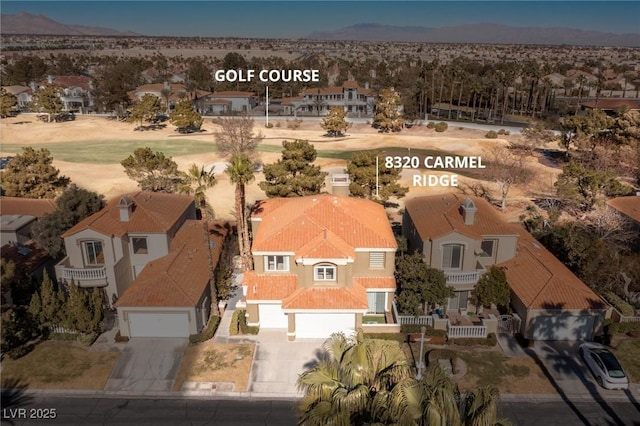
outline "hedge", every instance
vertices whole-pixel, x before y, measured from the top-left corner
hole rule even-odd
[[[606,292],[605,297],[622,315],[627,316],[635,316],[635,311],[632,305],[627,302],[612,292]]]
[[[381,340],[389,340],[396,341],[401,344],[406,342],[406,335],[401,333],[364,333],[364,337],[368,339]]]
[[[236,309],[233,313],[229,327],[229,334],[233,336],[238,335],[239,333],[239,324],[238,315],[240,311]]]
[[[254,335],[258,334],[259,330],[259,327],[253,326],[248,326],[246,322],[246,315],[244,310],[241,310],[239,314],[238,323],[239,321],[239,327],[242,334],[249,334]]]
[[[485,338],[464,338],[450,339],[450,343],[460,346],[474,346],[478,345],[483,346],[495,346],[497,343],[497,338],[495,333],[491,333]]]
[[[215,332],[220,321],[220,317],[216,316],[212,316],[209,321],[206,327],[201,333],[195,334],[189,336],[189,340],[191,344],[201,343],[208,340],[212,338]]]
[[[401,325],[401,333],[421,333],[422,325],[409,324]],[[437,330],[430,326],[426,326],[426,330],[425,335],[427,336],[442,337],[446,337],[447,333],[446,330]]]
[[[611,323],[609,326],[609,334],[620,333],[624,333],[622,334],[631,333],[640,333],[640,321],[636,322],[616,323]]]

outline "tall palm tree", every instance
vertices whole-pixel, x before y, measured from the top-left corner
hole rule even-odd
[[[321,358],[315,366],[301,374],[298,379],[298,387],[306,393],[298,406],[300,412],[299,424],[310,425],[361,425],[367,423],[392,423],[391,414],[400,410],[389,405],[401,401],[389,399],[390,393],[397,384],[410,378],[411,370],[400,347],[396,342],[364,338],[361,330],[357,335],[348,337],[341,333],[332,335],[324,344],[325,356]]]
[[[241,261],[242,259],[243,270],[247,271],[253,269],[253,260],[250,251],[250,242],[246,208],[246,196],[245,185],[252,181],[254,178],[253,164],[246,154],[234,154],[231,158],[226,171],[230,178],[231,182],[235,184],[235,205],[238,235],[238,239]]]
[[[217,182],[214,175],[213,170],[206,172],[203,165],[200,169],[193,163],[184,174],[184,184],[179,187],[180,192],[194,195],[195,202],[201,213],[201,218],[206,219],[210,218],[207,200],[206,197],[206,190],[214,186]]]

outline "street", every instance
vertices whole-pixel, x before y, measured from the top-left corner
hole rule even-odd
[[[147,399],[56,397],[43,397],[27,395],[21,395],[13,399],[2,399],[2,424],[13,425],[36,425],[41,424],[70,425],[196,425],[209,424],[218,426],[235,425],[291,425],[296,423],[295,400],[234,399]],[[539,402],[531,401],[518,402],[509,400],[502,403],[500,416],[510,419],[514,425],[614,425],[640,425],[640,409],[634,403],[626,401],[602,403],[591,400],[568,403],[559,400]],[[51,409],[55,409],[55,419],[28,418],[53,414]]]

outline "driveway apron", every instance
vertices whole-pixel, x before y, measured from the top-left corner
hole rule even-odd
[[[187,338],[131,338],[125,347],[106,385],[105,390],[110,391],[129,391],[134,392],[157,391],[171,391],[188,342]]]

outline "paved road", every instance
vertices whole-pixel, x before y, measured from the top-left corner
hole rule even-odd
[[[296,417],[294,409],[295,401],[288,400],[210,399],[140,399],[27,397],[16,405],[3,401],[2,424],[15,425],[37,425],[41,424],[68,425],[198,425],[210,424],[218,426],[239,425],[294,425]],[[501,415],[509,419],[516,425],[525,426],[532,425],[624,425],[629,426],[640,425],[640,407],[630,402],[609,402],[604,407],[601,403],[585,400],[570,406],[563,401],[539,402],[503,402]],[[18,418],[22,413],[14,411],[17,407],[25,408],[27,415],[39,413],[31,409],[48,409],[55,408],[57,417],[52,420],[42,420]]]

